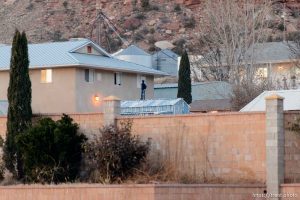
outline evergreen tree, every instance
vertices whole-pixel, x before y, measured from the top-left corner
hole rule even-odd
[[[189,105],[192,101],[191,86],[191,77],[190,64],[187,52],[185,51],[182,56],[180,63],[179,73],[178,86],[178,90],[177,97],[179,98],[183,98]]]
[[[26,35],[25,33],[20,33],[17,29],[14,36],[11,52],[10,69],[10,78],[8,90],[8,104],[9,102],[7,121],[7,129],[5,145],[4,150],[4,159],[6,167],[9,171],[13,173],[14,177],[21,179],[24,177],[23,169],[23,165],[20,153],[16,144],[16,136],[23,133],[25,131],[31,126],[32,111],[31,108],[31,83],[29,75],[29,68],[28,47]]]

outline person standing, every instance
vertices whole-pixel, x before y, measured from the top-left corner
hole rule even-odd
[[[142,80],[141,87],[141,100],[145,100],[145,91],[147,87],[147,85],[146,85],[144,80]]]

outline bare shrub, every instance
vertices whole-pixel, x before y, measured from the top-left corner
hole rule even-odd
[[[103,127],[100,131],[101,135],[99,136],[95,136],[95,138],[87,142],[85,146],[85,154],[84,169],[86,174],[84,175],[83,179],[91,182],[110,183],[118,182],[119,183],[125,180],[129,177],[134,173],[135,169],[138,169],[145,159],[149,151],[150,147],[150,141],[142,142],[139,137],[131,134],[132,122],[128,121],[121,123],[120,127],[113,125]]]

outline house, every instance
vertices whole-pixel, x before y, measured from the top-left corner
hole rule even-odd
[[[64,42],[57,42],[38,44],[29,44],[28,48],[29,52],[30,68],[29,72],[32,84],[32,108],[34,113],[53,113],[96,112],[102,112],[102,97],[112,95],[117,96],[121,99],[132,100],[139,99],[141,91],[141,80],[145,80],[147,85],[146,98],[151,100],[154,96],[154,76],[165,76],[166,73],[140,65],[114,58],[98,45],[87,39],[74,39]],[[0,46],[0,100],[7,100],[7,90],[9,82],[9,70],[11,50],[11,46]]]
[[[190,104],[191,108],[191,112],[201,112],[222,111],[229,111],[231,108],[230,98],[232,93],[232,88],[230,84],[226,82],[212,81],[210,82],[198,82],[192,83],[192,96],[193,102]],[[171,83],[167,84],[154,84],[154,99],[170,98],[169,99],[177,98],[178,87],[178,83]]]
[[[131,45],[125,49],[121,49],[121,50],[111,55],[118,59],[123,60],[145,66],[150,68],[154,67],[152,65],[152,55],[146,52],[142,49],[138,47],[135,45]]]
[[[154,69],[162,71],[167,73],[173,76],[178,76],[178,72],[179,66],[180,58],[177,54],[172,51],[168,49],[164,49],[152,55],[152,64]]]
[[[295,47],[295,44],[292,42],[271,42],[267,43],[260,43],[255,45],[254,50],[254,54],[253,59],[255,65],[259,66],[258,70],[258,74],[263,77],[268,78],[275,82],[278,89],[287,89],[298,88],[300,83],[300,71],[298,67],[296,67],[297,57],[291,52],[291,47]]]
[[[121,115],[166,115],[185,114],[189,114],[190,110],[190,108],[188,104],[181,98],[178,98],[174,99],[164,99],[154,100],[132,101],[122,101],[121,104]]]
[[[300,69],[296,66],[296,62],[299,61],[293,53],[292,54],[291,48],[295,48],[295,44],[292,42],[267,42],[265,43],[258,43],[249,48],[249,49],[245,54],[243,64],[246,65],[251,65],[252,61],[256,69],[256,74],[257,78],[263,78],[268,79],[273,82],[277,89],[286,89],[299,88],[300,84]],[[198,68],[201,67],[202,71],[198,69],[197,76],[203,79],[203,73],[210,64],[204,56],[200,62],[198,61]],[[223,67],[226,63],[224,59],[221,59],[221,63],[223,63]]]
[[[214,81],[210,81],[212,82],[198,82],[192,83],[192,96],[193,100],[203,100],[222,99],[226,99],[230,98],[231,93],[232,89],[230,84],[226,82]],[[178,87],[178,83],[168,83],[166,84],[155,84],[154,87],[154,98],[157,99],[163,99],[161,98],[172,99],[177,98]]]
[[[284,98],[284,103],[283,107],[284,111],[299,111],[300,109],[300,89],[297,89],[293,90],[285,90],[269,91],[265,91],[258,96],[249,103],[243,108],[239,111],[242,112],[251,112],[264,111],[266,110],[266,106],[265,97],[267,97],[275,94],[280,96]]]

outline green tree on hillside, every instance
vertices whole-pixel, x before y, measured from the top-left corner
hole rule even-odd
[[[20,33],[17,29],[14,36],[11,52],[10,69],[10,78],[7,96],[9,105],[8,109],[7,124],[7,129],[5,145],[4,150],[4,159],[6,167],[9,171],[13,173],[14,177],[21,179],[24,177],[23,165],[20,153],[16,144],[16,136],[23,133],[25,131],[31,126],[32,111],[31,106],[31,83],[29,75],[29,66],[28,49],[28,45],[27,38],[25,32]]]
[[[185,51],[182,56],[180,63],[179,73],[178,86],[178,90],[177,97],[179,98],[183,98],[189,105],[192,101],[191,86],[191,75],[190,64],[187,52]]]

